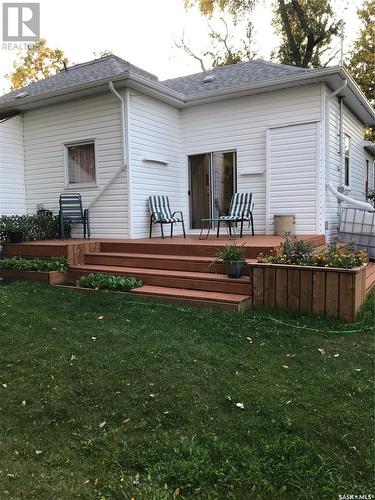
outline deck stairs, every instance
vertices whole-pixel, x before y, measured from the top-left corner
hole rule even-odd
[[[213,245],[198,246],[186,245],[160,245],[153,243],[138,243],[134,242],[102,243],[100,252],[89,252],[84,255],[84,263],[69,267],[68,280],[74,283],[80,276],[98,272],[119,275],[135,277],[143,282],[143,286],[132,291],[135,295],[163,300],[217,307],[232,310],[241,310],[251,305],[251,288],[250,277],[248,271],[241,279],[231,279],[227,277],[223,264],[219,263],[212,264],[217,248]]]

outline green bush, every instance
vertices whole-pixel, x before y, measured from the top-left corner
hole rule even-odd
[[[54,271],[65,272],[68,267],[68,262],[66,258],[62,257],[53,257],[49,259],[27,259],[20,257],[16,256],[14,257],[0,259],[0,269],[9,269],[27,271]]]
[[[92,273],[88,275],[80,277],[76,282],[77,287],[90,288],[101,290],[128,291],[138,287],[143,286],[141,281],[131,277],[117,276],[107,274],[97,273]]]
[[[315,244],[311,242],[298,239],[297,237],[287,234],[284,241],[281,246],[279,253],[271,253],[267,255],[261,254],[258,255],[258,262],[263,263],[284,264],[323,267],[341,268],[350,269],[360,266],[367,258],[366,252],[360,251],[354,251],[348,246],[340,246],[336,243],[330,243],[327,248],[321,250],[317,250]]]
[[[58,231],[59,225],[58,216],[46,215],[25,215],[19,216],[16,215],[12,216],[0,216],[0,243],[8,241],[8,231],[22,231],[24,234],[24,241],[55,239],[59,237]],[[66,237],[70,237],[71,227],[69,223],[65,223],[65,231]]]

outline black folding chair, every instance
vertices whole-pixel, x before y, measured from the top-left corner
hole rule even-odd
[[[61,194],[59,200],[59,204],[60,208],[59,213],[59,231],[60,239],[64,239],[65,236],[64,231],[64,222],[75,223],[79,223],[83,224],[84,234],[84,238],[90,238],[90,233],[89,210],[82,208],[82,201],[80,193],[67,193],[65,194]]]

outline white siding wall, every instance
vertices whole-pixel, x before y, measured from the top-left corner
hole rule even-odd
[[[274,230],[273,223],[273,214],[295,214],[295,230],[297,234],[315,234],[319,232],[319,219],[318,210],[319,188],[318,190],[320,170],[317,168],[319,164],[319,128],[317,122],[274,128],[268,132],[267,190],[268,204],[267,234],[273,234]]]
[[[19,115],[8,120],[0,124],[0,215],[20,215],[25,213],[26,206],[25,193],[24,158],[23,139],[23,128],[22,117]]]
[[[350,164],[350,175],[351,179],[350,184],[350,189],[347,193],[349,197],[365,202],[365,153],[363,145],[364,137],[364,124],[346,107],[344,102],[343,111],[343,134],[349,135],[351,139]],[[334,98],[330,100],[329,109],[329,167],[329,180],[335,188],[344,185],[344,164],[341,160],[340,153],[340,144],[339,129],[340,119],[339,102],[338,98]],[[331,240],[337,236],[338,214],[339,209],[337,199],[332,193],[326,191],[326,205],[325,209],[328,226],[326,233],[328,239]]]
[[[83,198],[84,207],[89,204],[123,164],[121,121],[119,102],[111,93],[99,96],[92,97],[27,112],[24,116],[24,133],[27,211],[35,214],[38,203],[57,214],[59,194],[68,191],[79,191]],[[127,174],[123,170],[113,183],[90,209],[92,237],[125,237],[128,233],[128,225]],[[65,189],[64,159],[64,144],[85,139],[95,139],[97,148],[96,168],[98,187]],[[81,227],[74,234],[82,234]]]
[[[132,92],[130,96],[130,138],[129,136],[131,176],[131,201],[132,237],[142,237],[148,235],[149,213],[147,200],[149,195],[156,194],[164,194],[169,196],[172,211],[182,210],[182,173],[180,159],[180,145],[181,141],[180,126],[180,112],[176,108],[146,96]],[[153,234],[160,235],[159,225],[154,225]],[[159,160],[168,164],[162,164],[151,160]],[[181,229],[179,224],[175,234]]]
[[[264,233],[266,228],[266,131],[271,127],[308,121],[321,120],[321,85],[313,85],[304,87],[289,89],[240,98],[189,108],[182,112],[183,141],[182,162],[185,174],[184,183],[184,194],[188,192],[188,155],[215,151],[236,150],[238,171],[237,180],[237,191],[252,191],[254,195],[255,209],[254,221],[256,233]],[[188,197],[184,195],[185,203],[185,213],[188,213]],[[294,179],[289,179],[292,184]]]

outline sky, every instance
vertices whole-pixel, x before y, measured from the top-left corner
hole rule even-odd
[[[63,49],[71,64],[87,61],[95,58],[95,53],[107,50],[158,76],[160,80],[184,75],[200,71],[200,64],[175,46],[175,40],[181,39],[182,34],[196,52],[203,52],[209,45],[207,22],[196,9],[186,11],[181,0],[40,0],[41,30],[41,37],[46,38],[48,46]],[[273,48],[278,45],[278,39],[273,32],[271,0],[260,0],[253,14],[253,20],[255,27],[255,49],[258,57],[269,59]],[[346,21],[346,39],[345,44],[348,48],[358,32],[359,26],[355,11],[361,4],[361,0],[333,0],[336,10]],[[2,43],[0,50],[0,91],[8,90],[9,84],[3,76],[12,70],[12,65],[18,53],[17,48],[5,49]],[[211,22],[215,27],[221,24],[217,17]],[[341,41],[336,40],[337,48]]]

